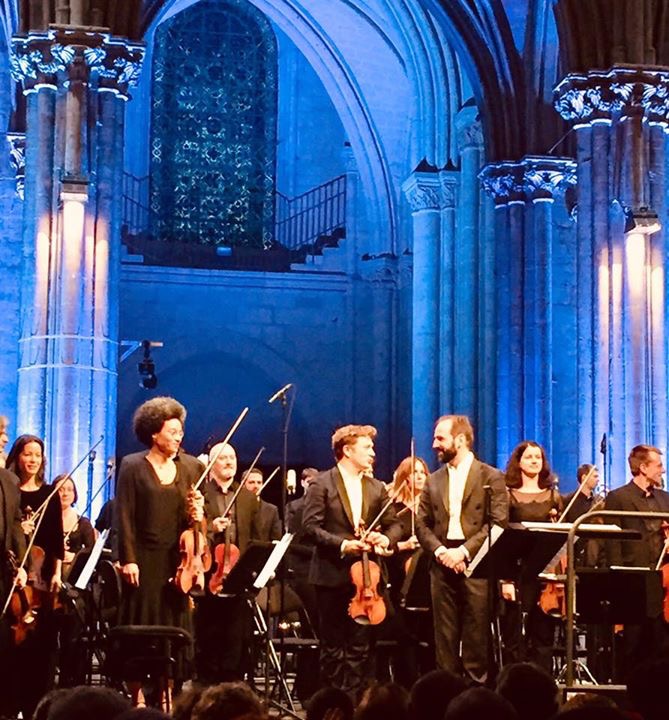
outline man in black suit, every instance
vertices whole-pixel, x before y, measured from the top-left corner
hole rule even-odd
[[[363,551],[387,552],[401,536],[401,529],[391,505],[387,507],[387,493],[383,483],[364,474],[371,471],[374,459],[374,440],[377,431],[371,426],[348,425],[337,429],[332,438],[332,446],[337,463],[335,467],[317,476],[312,483],[306,496],[303,518],[304,533],[313,540],[316,547],[310,570],[310,580],[316,587],[319,608],[321,667],[324,683],[338,687],[355,696],[363,689],[369,677],[369,627],[355,622],[348,614],[348,607],[355,590],[350,577],[350,566],[359,559]],[[374,521],[385,506],[380,522],[363,540],[357,537],[358,529]]]
[[[19,481],[13,473],[4,469],[0,469],[0,608],[4,607],[13,582],[13,573],[10,566],[9,557],[13,555],[18,565],[22,560],[26,549],[25,536],[21,527],[20,494],[18,489]],[[0,655],[8,665],[14,661],[13,654],[14,645],[11,639],[8,613],[0,621]],[[13,696],[12,688],[5,684],[10,682],[10,674],[4,671],[0,676],[0,716],[10,716],[14,714],[11,700]],[[18,574],[17,583],[19,587],[23,587],[27,580],[26,569],[21,569]]]
[[[264,500],[259,496],[264,484],[262,471],[258,468],[254,468],[244,473],[243,478],[244,486],[250,493],[256,497],[257,504],[256,527],[256,538],[263,542],[270,542],[276,540],[280,540],[282,536],[282,527],[277,506]]]
[[[207,587],[204,597],[198,599],[195,620],[196,664],[199,681],[205,683],[215,683],[242,679],[247,663],[252,621],[244,598],[211,596]],[[238,486],[235,477],[237,469],[237,458],[234,448],[230,445],[217,444],[211,448],[209,457],[218,456],[203,487],[205,515],[208,521],[208,532],[212,553],[217,545],[225,542],[226,529],[230,527],[230,540],[243,554],[251,541],[257,539],[256,528],[258,505],[255,497],[245,487],[240,490],[232,510],[226,516],[226,511]]]
[[[669,512],[669,493],[661,489],[664,470],[661,450],[653,446],[637,445],[631,451],[627,459],[633,479],[629,483],[612,491],[606,496],[605,510],[652,511]],[[617,524],[624,529],[637,530],[641,535],[641,540],[606,541],[606,554],[609,566],[641,567],[654,569],[663,553],[664,542],[663,523],[659,520],[634,517],[619,517]],[[650,618],[639,618],[639,624],[626,623],[624,627],[624,640],[625,672],[631,670],[641,661],[659,653],[667,653],[669,641],[666,624],[660,615]]]
[[[499,470],[477,460],[472,452],[473,430],[468,418],[464,416],[450,415],[439,418],[435,426],[433,447],[444,466],[429,476],[422,492],[416,522],[416,534],[423,549],[433,557],[430,572],[437,663],[440,668],[459,673],[463,670],[467,677],[478,683],[483,683],[487,680],[489,657],[489,616],[487,580],[468,578],[465,574],[466,565],[477,553],[488,534],[486,491],[490,493],[490,522],[504,527],[508,520],[508,497],[503,475]],[[462,657],[458,651],[462,642]]]

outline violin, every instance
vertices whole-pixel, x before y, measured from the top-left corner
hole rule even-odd
[[[208,589],[213,594],[217,594],[221,593],[224,583],[232,569],[239,559],[240,555],[240,551],[238,547],[232,543],[231,534],[231,526],[229,523],[225,529],[225,534],[224,543],[217,544],[214,551],[214,559],[216,563],[216,567],[209,580]]]
[[[8,608],[11,615],[10,628],[12,632],[13,643],[15,646],[23,643],[30,632],[36,628],[37,612],[39,606],[36,596],[32,587],[28,585],[22,588],[16,586],[11,595]],[[15,554],[9,551],[8,555],[10,568],[13,574],[16,574],[18,570],[18,565]]]
[[[537,603],[544,614],[554,617],[566,619],[566,592],[565,583],[560,580],[546,580],[543,584],[539,599]],[[566,556],[563,556],[554,570],[556,576],[564,576],[566,573]],[[556,509],[551,510],[551,522],[557,522],[558,520]],[[561,515],[564,517],[565,513]]]
[[[215,595],[221,593],[224,583],[230,572],[239,559],[241,553],[238,547],[232,542],[230,522],[225,528],[224,543],[218,543],[214,549],[214,559],[216,563],[216,568],[209,580],[208,587],[211,593]],[[243,482],[239,484],[223,513],[222,519],[229,518],[237,498],[243,487]],[[246,472],[247,476],[254,469],[265,448],[261,447],[251,464]],[[277,468],[263,485],[263,489],[279,469]]]
[[[182,593],[187,594],[194,590],[198,593],[203,593],[205,585],[204,575],[211,569],[212,560],[209,546],[206,536],[206,522],[204,519],[198,522],[193,521],[190,527],[182,532],[179,543],[180,562],[173,579],[174,584]],[[189,491],[188,502],[190,506],[190,514],[195,511],[195,489]]]
[[[357,623],[363,625],[378,625],[386,618],[386,606],[384,601],[377,591],[381,576],[381,571],[379,566],[376,562],[370,561],[368,551],[362,551],[361,560],[353,563],[350,569],[351,579],[356,589],[355,593],[349,604],[348,611],[349,616]],[[364,528],[361,522],[356,533],[357,537],[364,540],[365,536]]]

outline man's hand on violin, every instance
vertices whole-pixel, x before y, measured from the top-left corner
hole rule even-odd
[[[212,527],[215,532],[224,532],[230,524],[230,520],[229,517],[217,517],[212,520]]]
[[[121,572],[124,579],[129,584],[133,586],[139,586],[139,566],[135,563],[127,563],[121,567]]]
[[[393,553],[389,550],[390,540],[386,535],[376,531],[372,531],[366,537],[366,541],[373,549],[376,554],[380,556],[387,556]]]
[[[62,578],[60,570],[57,570],[53,575],[50,581],[49,586],[49,591],[53,593],[57,592],[61,589],[62,585]]]
[[[368,542],[357,539],[351,539],[342,541],[341,550],[342,555],[356,555],[366,551],[368,552],[371,548],[371,546]]]

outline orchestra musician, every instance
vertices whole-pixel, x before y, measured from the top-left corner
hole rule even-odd
[[[196,667],[199,682],[205,684],[234,681],[243,679],[249,655],[252,619],[244,597],[226,596],[224,582],[221,597],[213,596],[207,586],[204,596],[198,598],[195,619]],[[257,526],[258,504],[256,497],[242,486],[233,507],[225,518],[229,504],[239,485],[235,478],[237,470],[237,455],[232,445],[217,443],[210,449],[209,458],[217,456],[203,487],[205,502],[205,512],[208,522],[208,536],[213,556],[216,545],[225,544],[227,528],[229,542],[238,549],[243,554],[251,541],[257,539]]]
[[[76,486],[72,478],[65,475],[59,475],[54,480],[54,484],[60,484],[58,491],[61,507],[64,543],[63,578],[67,579],[72,562],[77,552],[85,549],[90,550],[95,542],[95,532],[89,519],[79,514],[74,507],[78,499],[78,494]]]
[[[258,507],[258,511],[256,519],[256,539],[265,542],[280,540],[282,535],[281,522],[277,506],[266,501],[259,496],[263,487],[263,474],[261,470],[256,467],[244,473],[243,479],[245,488],[257,498]]]
[[[654,511],[669,511],[669,493],[662,489],[662,478],[664,471],[662,452],[659,448],[648,445],[636,445],[629,453],[628,462],[632,478],[627,484],[608,492],[605,503],[605,510]],[[621,516],[616,523],[623,528],[637,531],[642,535],[640,540],[607,541],[605,545],[608,565],[654,569],[664,552],[665,535],[662,522],[654,519]],[[641,661],[659,654],[666,655],[669,649],[668,627],[661,614],[656,617],[639,619],[639,624],[626,623],[623,629],[623,652],[624,660],[623,677]]]
[[[50,498],[53,488],[45,482],[45,458],[43,441],[36,436],[25,434],[16,439],[7,457],[7,468],[19,478],[20,506],[23,519],[22,526],[27,544],[34,532],[35,538],[29,561],[28,570],[29,582],[35,590],[35,600],[40,603],[39,614],[34,629],[14,651],[10,672],[15,673],[12,682],[12,688],[19,708],[25,717],[30,717],[41,697],[54,686],[57,649],[57,625],[53,610],[54,600],[61,586],[62,562],[64,557],[62,519],[57,493]],[[30,668],[30,673],[19,672],[19,668]],[[35,513],[42,508],[39,518]]]
[[[82,651],[81,636],[83,628],[82,618],[85,604],[82,597],[70,597],[59,618],[59,687],[71,687],[85,683],[87,654]],[[63,580],[72,582],[69,576],[75,556],[80,550],[91,550],[95,542],[95,532],[88,518],[81,516],[73,506],[78,498],[76,486],[72,478],[66,475],[59,475],[54,480],[54,485],[59,485],[58,493],[62,512],[64,550],[63,571]]]
[[[15,575],[17,586],[24,587],[27,580],[27,572],[23,569],[14,572],[10,558],[14,558],[15,564],[20,564],[26,549],[25,537],[21,525],[20,494],[18,488],[18,478],[8,470],[0,468],[0,550],[2,554],[0,558],[0,603],[3,608],[8,597]],[[10,717],[16,714],[16,709],[13,704],[14,696],[12,685],[12,674],[8,672],[0,672],[0,717]],[[9,613],[0,619],[0,655],[8,665],[13,663],[13,639],[11,634]]]
[[[203,469],[197,459],[180,451],[187,409],[172,397],[155,397],[139,406],[133,415],[133,428],[137,439],[148,449],[123,457],[119,472],[115,508],[115,520],[118,530],[118,551],[124,585],[120,614],[120,624],[177,626],[190,631],[192,626],[188,596],[176,588],[171,581],[180,562],[180,535],[192,522],[202,520],[202,496],[191,491]],[[183,680],[187,671],[188,657],[185,651],[179,659],[176,681]],[[134,683],[132,688],[136,703],[141,701],[140,688]]]
[[[469,418],[461,415],[444,415],[436,421],[433,446],[443,466],[429,476],[421,494],[416,522],[416,533],[422,548],[434,558],[430,570],[432,605],[434,623],[436,660],[439,667],[457,674],[464,672],[465,676],[478,683],[484,683],[488,675],[490,637],[489,632],[488,582],[484,579],[466,578],[464,571],[487,537],[489,520],[496,525],[505,526],[508,518],[508,497],[502,473],[497,469],[479,461],[472,452],[474,433]],[[487,515],[486,488],[490,489],[490,519]]]
[[[557,619],[544,614],[538,604],[543,585],[538,577],[524,573],[522,569],[518,583],[502,582],[502,598],[506,601],[502,621],[502,631],[506,658],[504,662],[514,662],[532,660],[550,672],[552,668],[552,648]],[[527,521],[546,522],[556,521],[562,509],[562,500],[554,485],[554,481],[550,466],[542,446],[532,441],[523,441],[514,448],[507,464],[505,475],[509,496],[509,522],[516,523]],[[525,638],[521,637],[521,626],[526,628]]]
[[[319,611],[321,666],[322,677],[326,685],[335,685],[355,697],[363,690],[369,677],[370,641],[370,627],[355,622],[347,612],[355,591],[350,574],[351,565],[360,558],[362,552],[374,550],[379,555],[394,547],[402,532],[382,482],[366,475],[373,467],[376,430],[373,426],[347,425],[336,430],[331,438],[336,463],[334,467],[318,475],[313,481],[306,496],[303,518],[304,533],[311,537],[316,547],[310,570],[310,580],[316,587]],[[377,529],[372,528],[364,541],[355,536],[360,527],[374,521],[387,504]]]
[[[419,640],[432,630],[422,620],[430,621],[426,613],[413,613],[405,610],[402,606],[402,591],[407,573],[422,552],[415,531],[415,518],[421,493],[429,474],[429,469],[425,461],[419,457],[407,457],[400,462],[394,473],[389,495],[395,499],[393,506],[402,530],[396,552],[386,560],[389,582],[389,596],[393,610],[382,627],[383,636],[396,641],[396,648],[392,656],[393,680],[409,690],[419,675]]]

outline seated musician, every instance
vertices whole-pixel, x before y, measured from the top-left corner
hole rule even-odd
[[[77,552],[84,549],[91,549],[95,542],[95,531],[89,519],[79,514],[74,507],[78,499],[78,494],[76,486],[73,480],[65,475],[59,475],[54,480],[54,484],[60,484],[58,493],[60,500],[62,516],[64,539],[63,577],[67,579],[72,562]]]
[[[244,597],[226,597],[224,579],[220,598],[212,594],[207,584],[204,597],[198,598],[195,619],[196,667],[199,683],[210,684],[243,679],[247,663],[252,619]],[[216,546],[224,547],[227,540],[238,549],[240,554],[246,550],[250,541],[256,539],[256,519],[258,504],[254,495],[245,488],[241,489],[231,510],[227,512],[231,500],[239,485],[235,480],[237,469],[237,459],[235,449],[229,444],[223,445],[219,443],[210,448],[209,458],[217,456],[203,487],[209,539],[214,554]],[[211,574],[217,572],[214,565]]]
[[[316,588],[320,616],[321,668],[324,683],[342,688],[354,697],[361,692],[369,679],[370,627],[355,622],[348,614],[348,607],[355,593],[350,574],[351,565],[361,557],[361,553],[375,550],[382,554],[395,544],[401,533],[401,527],[391,506],[387,505],[388,496],[384,484],[367,475],[373,467],[376,429],[371,426],[347,425],[336,430],[332,437],[332,446],[336,461],[335,467],[318,475],[309,488],[304,508],[303,523],[305,533],[311,537],[316,546],[309,578]],[[379,526],[371,529],[364,541],[355,535],[361,526],[373,522],[385,506]]]

